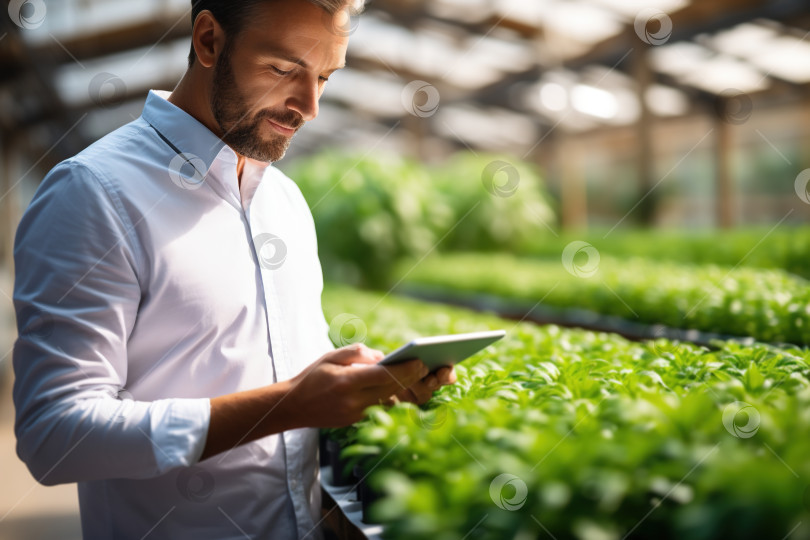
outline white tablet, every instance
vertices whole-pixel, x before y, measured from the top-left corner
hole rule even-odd
[[[380,361],[380,365],[391,365],[418,358],[429,368],[431,372],[443,366],[453,365],[460,362],[505,336],[506,332],[502,330],[418,338],[397,349],[386,356]]]

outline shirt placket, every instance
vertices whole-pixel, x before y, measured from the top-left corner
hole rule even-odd
[[[271,353],[276,378],[276,382],[290,379],[296,374],[284,332],[285,323],[276,281],[275,268],[266,268],[260,264],[260,255],[254,242],[254,255],[259,266],[264,296]],[[294,432],[281,432],[280,439],[288,489],[296,520],[296,525],[300,536],[307,533],[314,525],[311,518],[308,496],[305,491],[305,485],[303,478],[301,438]],[[256,225],[249,206],[245,211],[247,219],[248,232],[253,239],[260,234],[269,232]]]

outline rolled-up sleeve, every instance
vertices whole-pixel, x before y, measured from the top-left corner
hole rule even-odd
[[[15,281],[14,300],[19,335],[13,353],[17,451],[36,479],[45,485],[113,478],[144,478],[159,475],[172,468],[195,463],[203,451],[211,408],[208,398],[139,401],[127,391],[127,341],[134,326],[142,296],[138,268],[144,258],[133,236],[134,224],[128,222],[114,193],[88,166],[71,160],[57,166],[45,179],[19,225],[15,243]]]

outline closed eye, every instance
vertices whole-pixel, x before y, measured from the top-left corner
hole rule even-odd
[[[288,71],[282,70],[273,65],[269,65],[272,71],[281,76],[286,76],[290,74],[291,70]]]

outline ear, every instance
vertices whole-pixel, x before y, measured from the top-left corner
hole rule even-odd
[[[209,68],[215,65],[219,56],[224,48],[226,39],[224,31],[213,15],[209,10],[205,10],[198,14],[194,24],[192,36],[192,41],[198,62],[205,68]]]

